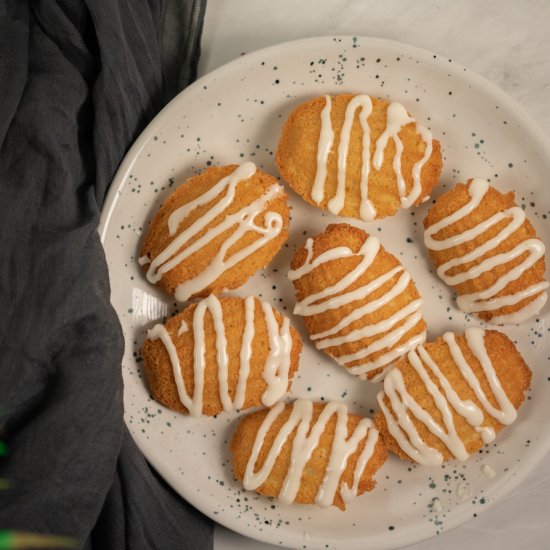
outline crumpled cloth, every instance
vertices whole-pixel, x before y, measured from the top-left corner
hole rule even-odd
[[[124,426],[121,369],[123,338],[117,317],[111,305],[108,272],[97,230],[101,206],[115,171],[132,142],[168,100],[195,78],[206,0],[0,0],[0,429],[8,451],[0,463],[0,477],[9,483],[8,489],[0,489],[0,528],[71,536],[78,547],[106,550],[212,548],[212,523],[175,494],[147,464]]]

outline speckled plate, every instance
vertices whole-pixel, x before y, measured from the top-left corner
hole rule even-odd
[[[524,207],[543,240],[550,244],[549,141],[519,107],[498,88],[445,58],[395,42],[368,38],[324,37],[288,43],[245,55],[204,77],[176,97],[153,121],[130,150],[114,180],[103,213],[101,231],[110,270],[113,302],[124,329],[126,344],[123,362],[126,420],[131,433],[149,461],[182,496],[213,519],[245,535],[282,546],[301,548],[392,548],[428,538],[473,518],[518,484],[550,448],[548,413],[550,386],[547,365],[550,353],[549,314],[546,306],[544,314],[522,325],[505,329],[533,369],[533,388],[520,412],[518,421],[466,463],[452,462],[434,469],[414,466],[392,456],[377,476],[378,488],[354,501],[346,511],[295,505],[283,509],[273,501],[242,490],[233,479],[227,445],[239,415],[225,413],[216,418],[193,419],[173,413],[151,400],[140,370],[139,350],[147,328],[175,311],[175,304],[146,281],[136,261],[142,230],[174,185],[209,166],[251,160],[275,175],[274,152],[283,120],[298,103],[324,93],[361,92],[402,102],[419,120],[426,122],[443,145],[444,171],[438,193],[472,176],[485,177],[501,190],[515,190],[517,201]],[[309,344],[300,318],[292,317],[293,290],[285,275],[293,249],[337,219],[310,206],[290,192],[293,214],[289,242],[268,268],[235,293],[242,296],[253,293],[277,305],[303,333],[305,343],[299,375],[294,385],[294,396],[345,401],[354,412],[369,414],[375,406],[376,387],[355,379]],[[367,227],[408,267],[425,301],[424,311],[431,339],[447,330],[461,331],[476,321],[457,310],[450,291],[434,275],[423,246],[421,225],[428,204]],[[481,468],[487,463],[497,475],[488,479]]]

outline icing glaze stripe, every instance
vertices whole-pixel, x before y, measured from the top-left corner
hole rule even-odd
[[[386,117],[386,128],[376,141],[372,164],[373,169],[380,171],[384,161],[384,153],[390,139],[394,141],[396,150],[392,165],[396,178],[398,194],[403,208],[408,208],[416,202],[422,192],[421,177],[422,168],[433,153],[432,134],[428,129],[409,116],[403,105],[394,102],[389,104]],[[359,108],[359,120],[362,130],[362,145],[361,150],[362,162],[360,186],[360,218],[365,221],[370,221],[376,218],[376,208],[368,196],[368,182],[371,165],[371,137],[368,119],[373,109],[373,103],[368,95],[360,94],[353,97],[346,107],[338,148],[337,169],[337,187],[335,195],[329,200],[327,207],[330,212],[337,215],[342,211],[345,202],[347,162],[351,132],[356,112]],[[310,196],[318,205],[324,199],[328,157],[334,142],[334,132],[331,119],[332,100],[330,96],[326,94],[324,107],[321,113],[321,127],[317,151],[317,169]],[[416,130],[420,135],[425,145],[425,150],[422,158],[414,164],[412,171],[413,185],[408,195],[401,165],[404,145],[398,135],[403,127],[412,123],[416,123]]]
[[[277,184],[272,185],[263,195],[233,214],[228,215],[218,224],[207,231],[187,247],[186,244],[204,230],[206,226],[227,209],[234,201],[238,182],[254,176],[257,167],[251,162],[245,162],[229,175],[223,178],[205,193],[174,211],[168,221],[169,234],[175,236],[168,246],[151,261],[147,273],[147,279],[152,283],[157,283],[165,274],[220,235],[235,226],[233,233],[225,240],[212,260],[201,273],[177,286],[174,295],[178,301],[185,301],[214,282],[226,271],[265,245],[281,232],[283,225],[283,220],[279,213],[269,211],[264,215],[265,227],[260,226],[254,221],[265,209],[268,203],[282,193],[282,187]],[[217,197],[222,197],[199,218],[178,234],[176,234],[181,223],[197,208],[211,202]],[[258,238],[239,251],[226,258],[228,251],[248,231],[257,232]],[[146,263],[142,256],[139,263]]]
[[[327,171],[327,163],[329,154],[333,144],[334,134],[332,127],[330,115],[331,111],[331,99],[329,95],[325,95],[325,106],[322,111],[321,116],[321,128],[317,154],[317,168],[314,183],[311,192],[312,199],[318,204],[324,199],[324,189]]]
[[[165,326],[161,324],[156,325],[147,333],[150,340],[160,339],[168,352],[180,400],[192,416],[201,416],[203,411],[204,380],[206,363],[205,320],[206,310],[210,312],[214,324],[216,356],[220,400],[225,411],[242,408],[245,402],[246,386],[250,371],[250,363],[252,356],[252,344],[255,333],[255,299],[251,295],[244,300],[245,314],[245,323],[239,356],[240,362],[234,400],[230,399],[227,344],[221,301],[215,296],[211,295],[197,304],[193,316],[193,329],[194,347],[193,354],[194,388],[192,396],[187,392],[176,347]],[[266,406],[274,405],[285,393],[288,388],[292,343],[289,319],[284,317],[280,329],[272,307],[264,302],[259,301],[268,332],[269,350],[262,375],[267,386],[260,400]],[[181,327],[178,336],[182,333]]]
[[[347,315],[338,323],[331,328],[319,333],[311,335],[312,340],[325,339],[330,336],[335,335],[355,321],[366,315],[371,313],[382,307],[404,291],[410,282],[410,275],[405,271],[392,288],[380,297],[367,303],[351,312]],[[383,275],[379,277],[364,287],[365,292],[358,295],[362,298],[367,296],[382,286],[390,280],[397,274],[404,271],[403,266],[398,266]]]
[[[375,218],[376,212],[373,204],[368,198],[368,181],[370,166],[370,129],[368,123],[368,118],[372,111],[372,101],[368,95],[356,95],[349,103],[345,112],[345,117],[340,136],[338,151],[337,189],[335,196],[328,202],[328,210],[335,215],[339,214],[344,206],[348,151],[352,127],[356,110],[359,109],[359,121],[363,132],[362,143],[362,166],[360,186],[360,213],[363,220],[371,220]]]
[[[472,180],[468,188],[470,200],[456,211],[426,229],[424,235],[426,246],[433,251],[447,250],[455,246],[470,242],[501,221],[510,220],[496,235],[462,256],[450,260],[438,267],[437,273],[446,284],[453,286],[472,280],[527,253],[522,262],[502,275],[488,288],[457,297],[457,305],[461,310],[470,313],[494,311],[506,306],[514,305],[541,292],[540,296],[515,313],[492,317],[491,322],[499,324],[518,323],[539,312],[547,300],[547,293],[543,291],[550,285],[544,281],[531,286],[519,292],[502,296],[497,296],[509,283],[518,279],[544,255],[545,247],[540,239],[532,238],[519,243],[510,251],[493,255],[466,270],[449,276],[451,270],[480,258],[503,242],[522,226],[526,218],[523,210],[516,206],[497,213],[469,229],[440,240],[433,238],[437,233],[469,215],[479,206],[490,187],[488,181],[478,178]]]
[[[343,334],[352,323],[367,315],[377,311],[406,291],[411,279],[402,266],[397,266],[364,285],[346,293],[345,290],[367,272],[375,260],[380,248],[380,242],[374,236],[369,236],[364,242],[357,253],[344,246],[329,249],[313,259],[313,239],[306,240],[306,259],[303,265],[288,273],[289,280],[295,281],[307,275],[327,262],[352,257],[360,258],[359,263],[336,283],[297,302],[293,313],[305,316],[316,315],[345,306],[355,301],[364,299],[398,275],[398,279],[385,293],[348,313],[332,327],[310,336],[319,350],[381,335],[374,342],[354,353],[335,357],[338,362],[348,368],[352,374],[365,378],[367,373],[389,365],[398,356],[393,349],[374,360],[368,360],[372,354],[395,345],[406,333],[414,328],[422,319],[420,299],[410,302],[384,320]],[[415,335],[399,348],[404,353],[425,340],[425,330],[419,335]],[[368,359],[361,364],[349,365],[361,359]]]
[[[304,469],[319,444],[319,440],[332,416],[337,415],[335,434],[330,451],[328,462],[323,478],[315,497],[315,504],[325,508],[332,504],[339,488],[346,502],[357,495],[359,483],[365,468],[373,454],[378,437],[378,433],[370,419],[362,418],[352,433],[348,438],[348,414],[346,404],[334,402],[327,403],[312,426],[313,404],[310,400],[298,399],[292,405],[292,409],[289,417],[279,430],[263,464],[259,470],[255,471],[256,463],[263,446],[267,433],[286,407],[283,403],[279,403],[269,411],[259,429],[246,467],[243,484],[247,490],[255,490],[267,480],[283,447],[291,434],[296,431],[292,444],[290,465],[278,497],[282,504],[289,504],[295,501],[299,489]],[[350,457],[355,453],[366,437],[365,446],[359,457],[355,468],[351,487],[339,481],[345,470]]]
[[[422,345],[408,354],[408,361],[420,377],[427,391],[431,395],[443,421],[443,426],[437,422],[431,414],[420,406],[407,390],[401,371],[397,368],[390,371],[384,380],[384,390],[379,393],[377,398],[386,420],[389,431],[403,451],[414,460],[424,465],[434,466],[442,463],[444,458],[438,450],[428,446],[422,438],[411,419],[411,414],[444,443],[454,457],[462,461],[468,459],[468,453],[455,427],[453,412],[465,419],[480,435],[485,444],[495,439],[495,430],[490,426],[485,426],[485,413],[505,425],[512,423],[517,418],[517,412],[504,391],[485,347],[485,330],[473,326],[464,331],[467,344],[479,362],[492,393],[498,404],[498,408],[493,405],[483,390],[479,379],[464,356],[454,334],[449,332],[443,336],[456,366],[482,406],[483,410],[471,400],[461,399],[437,363]],[[391,404],[392,413],[384,402],[384,397],[388,398]],[[435,384],[428,373],[428,369],[438,382],[440,387]]]
[[[280,329],[275,317],[273,308],[265,302],[261,302],[262,308],[267,326],[270,350],[269,355],[266,361],[263,374],[267,387],[262,396],[262,403],[267,406],[271,406],[278,401],[285,392],[288,386],[288,381],[290,365],[292,341],[290,331],[290,322],[288,318],[284,317]]]

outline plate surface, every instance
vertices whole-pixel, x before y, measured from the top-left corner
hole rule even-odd
[[[449,60],[415,48],[385,40],[353,37],[320,37],[283,44],[243,56],[197,81],[173,100],[146,129],[128,153],[112,184],[99,226],[110,270],[113,304],[117,311],[125,334],[124,376],[126,423],[145,456],[176,491],[210,517],[235,531],[276,545],[300,548],[393,548],[425,539],[454,527],[476,516],[519,483],[550,448],[550,431],[547,404],[550,400],[550,378],[546,370],[550,354],[550,317],[547,305],[541,315],[517,327],[504,328],[533,370],[533,384],[516,423],[465,463],[454,461],[435,469],[416,466],[391,457],[377,475],[378,488],[349,504],[347,512],[296,505],[283,508],[271,500],[242,490],[232,477],[228,445],[238,414],[225,413],[216,418],[193,419],[172,412],[150,399],[140,368],[139,350],[148,328],[176,311],[176,304],[146,281],[136,261],[143,231],[165,197],[181,182],[212,164],[228,164],[250,160],[275,176],[274,153],[282,123],[294,106],[314,96],[347,92],[364,93],[401,102],[420,121],[428,125],[443,147],[444,169],[436,195],[471,177],[484,177],[501,190],[513,190],[544,242],[550,243],[550,186],[550,143],[543,133],[503,91]],[[269,266],[232,294],[244,296],[252,293],[270,302],[290,317],[305,339],[301,367],[293,388],[294,396],[323,400],[344,400],[352,411],[369,415],[376,406],[375,394],[380,387],[355,379],[308,342],[301,319],[293,316],[293,287],[286,278],[289,260],[295,248],[339,218],[318,211],[289,191],[293,213],[288,243]],[[448,330],[462,331],[465,326],[481,324],[457,309],[450,290],[437,279],[426,257],[421,228],[428,204],[379,222],[362,224],[409,269],[423,298],[429,340]],[[487,463],[497,475],[489,479],[481,469]]]

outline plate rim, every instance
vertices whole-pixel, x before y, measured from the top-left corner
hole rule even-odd
[[[506,111],[514,116],[524,132],[530,136],[531,142],[550,158],[550,138],[527,111],[513,98],[495,83],[446,56],[429,50],[390,39],[357,35],[340,35],[328,34],[277,43],[242,55],[203,75],[172,98],[148,124],[129,148],[116,171],[102,206],[98,230],[102,245],[104,246],[112,215],[120,197],[119,191],[146,145],[151,141],[155,132],[169,122],[169,115],[187,95],[201,88],[205,82],[241,65],[251,63],[258,57],[268,57],[286,50],[299,49],[316,44],[326,47],[356,39],[361,46],[398,50],[424,62],[446,70],[458,79],[484,91],[498,102]],[[215,517],[202,503],[204,498],[198,498],[194,492],[184,495],[177,484],[172,482],[170,473],[164,472],[160,462],[136,436],[132,435],[138,447],[147,460],[181,497],[217,523],[244,536],[270,544],[274,544],[271,532],[261,532],[243,523],[236,528],[235,522],[227,522],[223,518]],[[477,512],[478,516],[496,504],[518,487],[533,470],[539,465],[550,450],[550,436],[537,446],[529,461],[498,487],[498,497],[487,500],[487,505]],[[447,518],[442,535],[474,519],[468,509],[463,509]],[[423,534],[410,530],[404,544],[409,545],[436,537],[435,533]],[[370,544],[360,537],[346,540],[346,549],[365,549]],[[280,540],[294,548],[302,547],[304,541],[294,536],[281,533]],[[395,537],[392,542],[388,536],[388,544],[378,545],[380,549],[398,548]],[[313,538],[309,543],[316,543]]]
[[[279,43],[244,54],[203,75],[174,96],[148,124],[129,148],[116,171],[105,198],[102,208],[98,229],[102,244],[105,238],[105,231],[112,214],[113,206],[117,201],[117,193],[115,188],[124,180],[129,170],[135,162],[140,152],[149,140],[148,135],[163,125],[167,116],[167,111],[173,109],[185,93],[189,93],[202,85],[203,80],[212,78],[245,61],[285,48],[293,48],[325,40],[351,40],[355,39],[381,45],[397,48],[406,48],[408,52],[437,65],[443,64],[442,58],[452,63],[448,68],[452,73],[461,73],[461,77],[488,89],[491,94],[498,96],[499,100],[528,126],[529,130],[550,156],[550,139],[532,117],[519,103],[500,87],[491,81],[448,57],[438,54],[426,49],[389,39],[356,35],[323,35],[313,37],[303,38]]]

